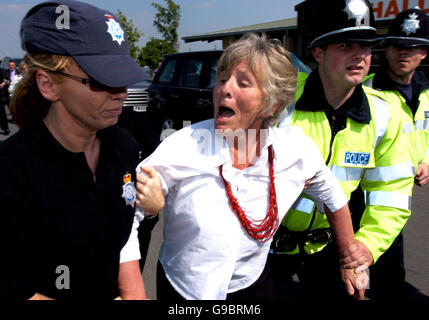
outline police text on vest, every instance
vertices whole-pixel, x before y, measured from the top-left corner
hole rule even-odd
[[[344,160],[345,164],[358,165],[368,165],[370,158],[370,153],[356,152],[345,152],[344,156]]]

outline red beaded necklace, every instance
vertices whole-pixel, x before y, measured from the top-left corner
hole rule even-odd
[[[269,188],[270,192],[269,203],[269,208],[265,218],[261,220],[256,220],[247,216],[232,193],[230,184],[225,179],[222,172],[223,168],[223,164],[219,168],[219,172],[224,184],[231,208],[235,213],[239,220],[244,230],[253,238],[259,242],[265,242],[271,239],[276,231],[279,224],[278,211],[274,178],[273,162],[274,156],[272,146],[268,146],[268,153],[269,167],[270,183]]]

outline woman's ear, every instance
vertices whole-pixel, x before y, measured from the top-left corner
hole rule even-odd
[[[276,112],[280,106],[280,102],[276,102],[278,103],[275,103],[273,107],[268,111],[263,114],[262,115],[262,116],[264,119],[269,117],[276,113]]]
[[[58,90],[57,84],[54,82],[52,77],[49,73],[44,70],[38,70],[36,74],[36,81],[40,92],[43,97],[49,101],[54,102],[58,100],[59,99]]]
[[[278,109],[280,106],[280,102],[278,102],[273,106],[270,116],[271,116],[276,113]]]

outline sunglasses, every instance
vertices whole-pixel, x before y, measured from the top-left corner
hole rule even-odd
[[[104,85],[100,83],[92,78],[84,78],[74,75],[62,72],[63,71],[54,71],[51,73],[57,73],[61,75],[69,78],[79,82],[86,86],[88,86],[91,90],[96,91],[97,91],[119,92],[124,90],[124,88],[115,88],[107,86]]]

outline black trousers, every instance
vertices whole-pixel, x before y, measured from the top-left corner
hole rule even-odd
[[[249,287],[227,295],[226,301],[249,301],[274,300],[273,290],[271,281],[272,277],[269,273],[270,270],[265,266],[264,270],[258,280]],[[185,301],[185,298],[180,295],[172,286],[167,278],[160,262],[158,262],[157,271],[157,300],[172,301]]]
[[[311,255],[304,254],[288,255],[276,255],[270,254],[267,263],[268,268],[271,269],[272,280],[276,300],[289,300],[318,299],[315,301],[336,299],[337,300],[350,300],[351,298],[347,293],[345,286],[342,282],[341,277],[339,261],[335,244],[332,242],[319,252]],[[298,275],[299,284],[291,280],[294,274]]]
[[[405,279],[404,256],[404,249],[402,231],[392,244],[390,248],[382,255],[374,265],[369,268],[370,272],[370,288],[369,293],[371,299],[380,300],[401,300],[406,298],[405,289]]]
[[[6,109],[6,105],[4,102],[0,102],[0,128],[4,131],[8,131],[9,129],[7,118]]]
[[[406,298],[405,281],[404,254],[404,249],[402,231],[389,248],[377,261],[374,265],[369,268],[370,274],[370,289],[365,293],[370,299],[379,300],[390,300],[395,299],[397,300]],[[355,232],[360,228],[360,223],[365,207],[364,193],[359,186],[352,194],[349,206],[352,213],[352,219]]]

